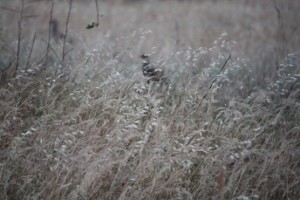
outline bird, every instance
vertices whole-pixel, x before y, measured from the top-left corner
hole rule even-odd
[[[148,54],[143,54],[139,57],[143,59],[142,68],[143,75],[146,77],[150,77],[151,78],[147,80],[147,83],[150,83],[152,81],[157,82],[161,82],[165,80],[166,79],[164,75],[164,71],[163,70],[158,68],[152,64],[150,63],[150,59]]]

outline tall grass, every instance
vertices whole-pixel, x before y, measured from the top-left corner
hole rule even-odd
[[[269,15],[275,11],[272,7],[263,12],[259,4],[250,5],[219,2],[215,4],[208,2],[188,3],[166,2],[147,3],[130,5],[116,4],[112,7],[102,2],[99,7],[103,6],[104,17],[98,28],[84,31],[77,27],[85,27],[85,22],[90,20],[82,16],[70,23],[70,34],[76,42],[65,47],[72,49],[61,64],[62,41],[51,40],[48,63],[38,63],[48,47],[43,38],[47,38],[47,30],[36,40],[38,51],[33,50],[29,67],[25,69],[29,52],[21,48],[33,45],[24,27],[20,54],[20,63],[17,76],[6,80],[0,90],[0,199],[298,199],[300,195],[299,181],[300,167],[299,133],[300,107],[299,46],[294,44],[300,39],[294,35],[293,43],[278,44],[278,38],[266,34],[281,34],[276,27],[267,27],[276,23],[276,15]],[[140,53],[150,53],[152,62],[164,69],[168,79],[164,84],[148,83],[141,70],[142,62],[139,58]],[[250,34],[245,28],[257,20],[255,16],[261,17],[261,24],[253,27],[258,34],[248,38],[242,34]],[[84,6],[74,0],[75,12],[72,16],[84,13]],[[4,53],[15,48],[7,42],[0,46]],[[202,21],[198,28],[193,26],[198,23],[191,20],[206,16],[210,19]],[[196,31],[211,33],[199,41]],[[254,21],[248,21],[239,9],[244,10]],[[51,5],[41,3],[38,8],[48,10]],[[209,21],[213,27],[200,30]],[[271,47],[279,47],[285,51],[273,51]],[[5,40],[16,39],[4,34]],[[8,23],[4,17],[0,23]],[[230,53],[231,58],[224,64]],[[262,41],[268,44],[262,47]],[[281,11],[286,8],[281,4]],[[230,15],[222,12],[231,11]],[[197,14],[205,10],[204,14]]]

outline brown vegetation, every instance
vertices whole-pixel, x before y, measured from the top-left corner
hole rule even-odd
[[[0,199],[175,199],[300,199],[300,126],[300,69],[300,31],[298,27],[300,3],[292,0],[282,1],[244,1],[238,0],[194,1],[147,1],[131,3],[112,3],[99,1],[99,8],[94,1],[74,1],[71,7],[67,1],[23,1],[0,1],[0,61],[1,77],[0,100]],[[163,76],[168,78],[163,90],[156,86]],[[144,54],[142,69],[140,55],[145,52],[151,54],[151,63]],[[57,39],[64,34],[64,39],[71,37],[74,43]],[[87,24],[100,24],[87,30]],[[162,65],[164,70],[156,71]]]

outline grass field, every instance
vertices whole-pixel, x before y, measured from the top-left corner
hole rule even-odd
[[[133,199],[178,199],[182,200],[215,199],[263,200],[268,199],[296,200],[300,198],[300,30],[300,3],[294,0],[252,1],[241,0],[191,1],[116,1],[98,2],[98,20],[95,1],[73,1],[68,21],[69,1],[25,1],[22,9],[22,0],[0,1],[0,73],[1,77],[0,98],[0,199]],[[143,75],[140,54],[148,53],[153,64],[163,69],[167,80],[163,82],[153,82]],[[51,29],[50,18],[58,24],[57,31]],[[99,25],[89,29],[85,27],[97,21]]]

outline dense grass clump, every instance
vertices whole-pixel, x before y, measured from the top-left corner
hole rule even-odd
[[[84,29],[93,15],[86,12],[85,8],[94,8],[94,1],[85,5],[74,0],[70,19],[68,40],[63,43],[61,38],[48,38],[47,26],[35,26],[51,8],[49,2],[29,3],[33,7],[24,8],[24,13],[35,11],[37,18],[22,19],[28,25],[22,29],[22,37],[18,39],[17,34],[7,34],[15,28],[7,25],[8,19],[18,21],[19,17],[7,12],[0,20],[6,29],[1,30],[1,53],[0,126],[0,199],[296,199],[300,198],[300,103],[299,37],[294,36],[289,40],[282,39],[294,30],[289,17],[300,19],[295,13],[300,6],[295,2],[288,12],[284,4],[249,3],[225,1],[207,2],[150,2],[126,4],[116,3],[101,3],[103,18],[98,28]],[[149,81],[149,77],[143,77],[141,54],[150,54],[151,64],[164,70],[165,81]],[[61,25],[65,18],[63,10],[70,5],[56,2],[52,15]],[[20,8],[17,1],[2,3],[2,8]],[[19,60],[15,60],[17,41],[21,42]],[[30,30],[36,30],[35,43]],[[67,52],[62,60],[63,48]],[[17,61],[18,69],[13,71]]]

